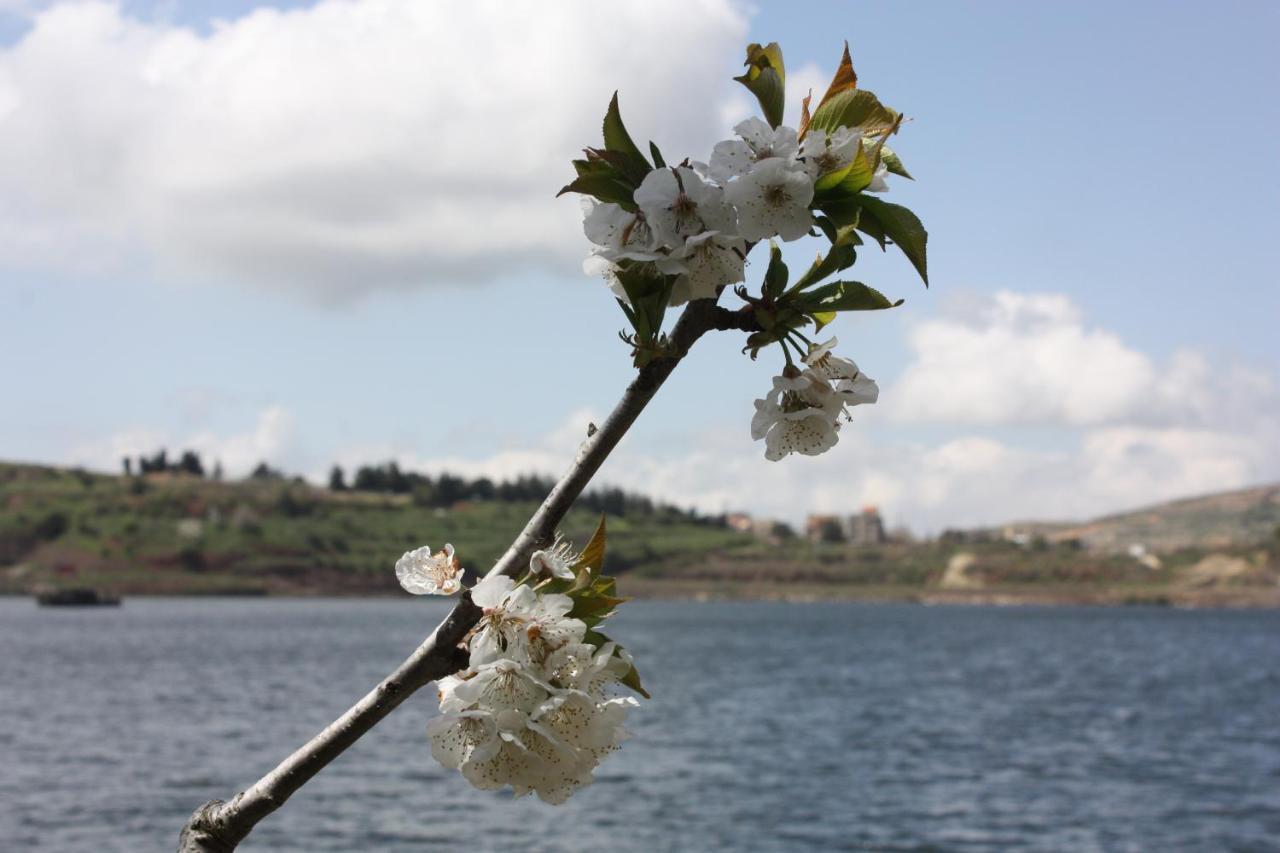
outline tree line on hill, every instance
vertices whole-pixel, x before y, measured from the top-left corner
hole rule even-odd
[[[206,477],[206,471],[199,454],[191,450],[185,450],[175,459],[170,458],[166,449],[162,448],[150,456],[139,454],[136,463],[137,474],[160,473],[179,473],[199,477]],[[125,476],[132,476],[135,472],[134,459],[125,456],[121,462]],[[222,479],[221,462],[216,462],[210,474],[214,480]]]
[[[472,479],[446,472],[434,477],[421,473],[401,470],[397,463],[390,461],[378,465],[359,465],[349,483],[343,467],[335,464],[329,473],[328,488],[332,491],[354,491],[409,495],[415,504],[426,507],[448,508],[464,501],[522,503],[541,502],[554,486],[554,479],[534,474],[496,481],[486,477]],[[636,493],[613,487],[597,487],[578,497],[577,506],[617,517],[633,516],[670,518],[711,526],[726,526],[724,515],[705,515],[692,508],[686,509]],[[173,459],[164,448],[150,456],[126,457],[122,460],[124,475],[131,476],[158,473],[173,473],[202,478],[223,479],[222,466],[218,461],[208,473],[198,452],[186,449]],[[262,461],[249,473],[248,480],[287,480],[288,475]],[[294,482],[303,482],[301,477],[293,477]]]
[[[484,476],[472,479],[446,472],[436,477],[416,472],[401,470],[395,461],[377,465],[363,465],[357,468],[349,485],[343,468],[336,465],[331,469],[328,484],[330,489],[336,491],[349,490],[411,495],[417,505],[446,508],[464,501],[541,502],[555,485],[553,478],[532,474],[496,481]],[[598,487],[582,494],[575,504],[579,507],[619,517],[632,516],[657,516],[716,526],[726,526],[723,515],[705,515],[692,508],[686,509],[639,494],[614,487]]]

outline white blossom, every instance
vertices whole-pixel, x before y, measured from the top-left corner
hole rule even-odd
[[[533,787],[542,800],[552,803],[562,803],[578,788],[591,782],[594,767],[621,744],[628,734],[623,726],[628,709],[638,704],[632,698],[620,698],[599,702],[578,691],[564,691],[543,704],[533,716],[529,724],[554,750],[553,756],[544,762],[542,776]]]
[[[551,802],[563,802],[577,785],[572,784],[584,775],[589,779],[590,769],[579,752],[559,742],[527,713],[516,709],[508,709],[488,715],[493,724],[494,738],[484,743],[479,750],[473,748],[470,755],[458,764],[458,768],[471,784],[482,790],[493,790],[510,785],[517,797],[536,791],[543,798]]]
[[[615,643],[609,642],[599,647],[585,643],[569,644],[559,649],[548,658],[545,671],[548,679],[565,688],[580,691],[597,700],[604,700],[607,686],[623,678],[632,666],[630,655],[617,648]]]
[[[712,179],[723,183],[749,172],[756,163],[772,158],[780,158],[789,161],[795,158],[799,150],[797,130],[784,126],[774,129],[766,122],[755,116],[735,125],[734,131],[740,136],[741,140],[726,140],[718,143],[714,146],[707,172]]]
[[[494,715],[487,711],[473,710],[443,714],[428,722],[427,731],[433,757],[446,768],[457,769],[469,761],[483,762],[492,757],[500,748],[501,744]]]
[[[628,211],[614,203],[601,203],[589,198],[583,198],[582,203],[584,214],[584,233],[597,248],[595,253],[614,261],[626,259],[637,260],[654,260],[660,256],[658,239],[643,214]]]
[[[752,439],[765,439],[766,448],[765,457],[771,461],[777,461],[792,453],[816,456],[833,447],[838,441],[837,424],[843,407],[829,383],[810,369],[795,375],[774,377],[772,390],[766,397],[755,401],[756,411],[751,424]]]
[[[545,590],[551,580],[574,578],[573,567],[581,558],[559,537],[551,547],[534,552],[530,560],[531,576],[519,584],[506,575],[489,574],[470,593],[483,615],[467,639],[470,666],[463,671],[438,680],[439,715],[426,727],[433,757],[446,767],[457,769],[475,787],[490,791],[509,786],[517,797],[533,793],[547,803],[562,804],[578,789],[593,782],[593,769],[626,738],[625,716],[636,701],[612,696],[610,690],[634,669],[630,656],[612,642],[587,643],[585,623],[569,616],[575,599]],[[576,590],[575,595],[598,594],[587,590]]]
[[[778,461],[792,453],[814,456],[824,453],[839,441],[836,422],[819,409],[805,409],[792,412],[785,412],[765,436],[766,449],[765,458],[771,461]]]
[[[843,379],[851,379],[857,376],[859,372],[856,364],[851,360],[835,355],[832,350],[838,343],[838,339],[834,337],[824,343],[811,345],[809,350],[803,359],[803,363],[819,376],[830,383]]]
[[[555,594],[540,595],[527,585],[515,586],[511,578],[490,573],[472,591],[472,601],[484,611],[470,644],[470,663],[473,668],[504,657],[533,666],[540,666],[551,652],[568,643],[581,642],[586,630],[584,622],[567,616],[573,605],[572,599],[565,595]]]
[[[558,539],[550,548],[537,550],[531,555],[529,565],[530,572],[537,576],[548,576],[572,581],[575,577],[573,566],[578,560],[580,555],[574,552],[569,543]]]
[[[687,167],[655,169],[648,174],[634,193],[634,200],[661,243],[669,249],[680,249],[688,238],[710,230],[725,234],[737,233],[734,209],[725,201],[723,189],[707,182],[692,169]]]
[[[747,173],[728,184],[724,190],[725,196],[738,210],[738,233],[747,240],[756,241],[778,236],[785,241],[795,240],[806,235],[813,225],[813,218],[809,209],[814,193],[813,183],[801,164],[776,157],[760,161]]]
[[[674,283],[669,304],[675,306],[694,299],[713,298],[717,296],[720,287],[745,281],[745,266],[746,242],[740,237],[709,231],[689,238],[681,248],[672,254],[672,258],[682,264],[686,271],[680,274]]]
[[[800,156],[804,163],[804,167],[811,180],[817,180],[820,176],[845,169],[853,162],[862,144],[861,134],[855,129],[841,127],[830,134],[820,129],[810,129],[801,146]]]
[[[882,159],[876,166],[870,182],[864,191],[869,192],[883,193],[890,191],[886,179],[888,172],[887,166]]]
[[[529,667],[511,658],[500,658],[491,662],[469,669],[462,678],[451,684],[448,693],[442,696],[441,709],[445,711],[460,711],[477,704],[494,711],[513,709],[531,712],[550,696],[554,689]]]
[[[834,392],[844,406],[876,403],[878,399],[878,386],[875,381],[863,374],[852,360],[836,356],[832,351],[838,341],[834,337],[825,343],[812,346],[804,359],[804,363],[815,373],[834,385]]]
[[[835,386],[835,392],[846,406],[865,404],[875,404],[878,400],[879,390],[876,382],[863,374],[860,374],[852,379],[840,380]]]
[[[461,589],[461,579],[464,572],[451,544],[446,544],[441,552],[433,553],[428,545],[405,553],[397,562],[395,568],[397,579],[405,590],[416,595],[450,595]]]

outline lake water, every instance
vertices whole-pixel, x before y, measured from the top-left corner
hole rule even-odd
[[[623,607],[610,632],[632,649],[654,698],[632,714],[634,738],[600,768],[597,783],[560,808],[475,790],[431,759],[422,729],[434,710],[432,690],[421,691],[257,828],[242,851],[598,850],[633,851],[949,850],[1280,851],[1280,613],[1068,608],[933,608],[905,605],[637,602]],[[30,600],[0,599],[0,849],[7,851],[173,851],[179,827],[196,805],[244,787],[319,729],[399,662],[444,612],[443,603],[417,600],[128,600],[122,609],[38,610]]]

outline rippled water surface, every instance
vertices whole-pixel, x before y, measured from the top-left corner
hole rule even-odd
[[[597,783],[560,808],[475,791],[431,760],[422,731],[434,708],[428,690],[414,697],[258,828],[242,851],[576,850],[1280,850],[1280,614],[1132,609],[1015,609],[848,605],[632,603],[610,631],[634,651],[654,698],[632,715],[634,738],[599,770]],[[253,781],[387,673],[444,611],[437,601],[129,600],[121,609],[38,609],[27,599],[0,600],[0,845],[4,851],[159,851],[174,849],[178,829],[194,807]]]

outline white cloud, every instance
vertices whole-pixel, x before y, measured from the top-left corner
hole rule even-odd
[[[12,265],[43,266],[75,258],[85,270],[110,265],[157,266],[164,272],[283,282],[332,299],[372,286],[448,283],[544,263],[575,271],[582,248],[576,201],[552,198],[572,173],[567,160],[598,140],[600,120],[612,89],[618,87],[628,125],[641,142],[656,137],[668,155],[705,157],[718,132],[719,110],[744,43],[745,15],[729,0],[686,0],[612,5],[604,16],[595,0],[536,4],[324,0],[311,8],[286,12],[263,10],[216,25],[207,36],[173,24],[140,22],[107,3],[63,3],[39,13],[19,43],[0,51],[0,252]]]
[[[1079,424],[1105,422],[1128,412],[1133,400],[1153,383],[1155,372],[1147,357],[1125,346],[1114,333],[1085,328],[1076,306],[1065,296],[1052,294],[1024,294],[1002,291],[990,299],[938,319],[917,324],[908,335],[914,358],[887,397],[893,414],[901,419],[963,423],[1058,423]]]
[[[1215,365],[1202,354],[1183,350],[1160,365],[1109,330],[1087,326],[1079,309],[1065,295],[1002,293],[955,307],[944,318],[919,324],[911,334],[912,357],[900,380],[887,386],[877,407],[859,408],[834,451],[814,459],[795,457],[769,464],[747,434],[746,423],[712,423],[681,447],[655,451],[626,440],[601,471],[602,480],[712,512],[737,508],[799,522],[808,512],[850,512],[865,504],[879,504],[891,518],[922,530],[996,523],[1022,518],[1081,519],[1187,495],[1235,488],[1280,476],[1280,394],[1273,374],[1247,367]],[[529,472],[560,473],[583,437],[589,413],[577,413],[553,434],[488,456],[469,458],[361,449],[349,454],[352,462],[395,457],[406,467],[500,477]],[[904,419],[928,423],[935,438],[926,442],[901,429]]]
[[[1035,348],[1037,337],[1065,342],[1088,358],[1110,352],[1119,362],[1146,365],[1126,378],[1140,407],[1112,391],[1104,395],[1106,417],[1093,413],[1088,399],[1055,410],[1033,382],[1018,383],[1030,400],[996,394],[975,383],[973,395],[989,394],[988,413],[1039,411],[1048,428],[993,429],[981,424],[932,425],[928,441],[904,428],[885,407],[901,389],[891,383],[876,407],[859,407],[834,450],[817,458],[790,457],[778,463],[765,461],[761,444],[750,440],[745,408],[733,420],[676,424],[681,441],[672,445],[670,428],[652,429],[643,419],[638,433],[627,437],[603,467],[597,480],[710,512],[741,510],[800,523],[809,512],[851,512],[866,504],[878,504],[892,523],[906,523],[920,532],[1025,519],[1083,519],[1174,498],[1280,479],[1280,418],[1274,376],[1263,371],[1216,366],[1201,354],[1181,353],[1160,370],[1109,331],[1083,328],[1078,310],[1064,297],[1004,294],[992,306],[980,304],[968,319],[947,320],[966,334],[980,338],[985,316],[1009,346]],[[527,435],[489,453],[466,455],[416,444],[373,441],[344,448],[308,448],[286,409],[276,406],[261,410],[253,427],[234,433],[131,431],[73,450],[65,461],[115,469],[121,455],[193,447],[208,461],[221,458],[229,475],[243,474],[261,459],[322,483],[333,460],[350,471],[362,464],[396,460],[403,469],[503,479],[529,473],[560,475],[601,413],[577,410],[545,435]],[[1067,383],[1052,360],[1041,360],[1045,383]],[[922,357],[908,364],[906,376],[918,375],[928,361]],[[1009,335],[1010,326],[1035,332]],[[1171,405],[1185,397],[1195,405]]]
[[[64,461],[68,464],[84,466],[101,470],[118,471],[124,457],[150,456],[160,449],[167,449],[172,459],[183,450],[193,450],[200,454],[207,470],[220,462],[227,476],[238,477],[247,474],[260,462],[264,461],[292,472],[308,462],[301,449],[295,419],[283,406],[275,405],[263,409],[250,429],[225,435],[207,429],[183,435],[152,429],[132,429],[121,431],[101,440],[81,444],[69,450]]]
[[[934,443],[872,439],[855,420],[834,450],[818,458],[791,457],[776,464],[763,459],[760,444],[751,442],[743,424],[718,427],[690,437],[691,445],[661,453],[624,439],[596,480],[709,512],[741,510],[800,523],[809,512],[849,513],[865,505],[879,505],[892,523],[905,523],[920,532],[936,532],[946,527],[994,524],[1021,519],[1083,519],[1178,497],[1239,487],[1280,475],[1280,450],[1262,436],[1172,428],[1111,427],[1085,431],[1059,448],[1023,448],[982,434],[963,434]],[[394,459],[403,469],[438,473],[442,471],[501,479],[529,473],[557,476],[567,466],[584,435],[589,413],[579,411],[550,433],[491,454],[470,457],[427,453],[384,445],[355,447],[337,455],[348,470],[364,463]]]
[[[1280,413],[1280,393],[1272,376],[1240,366],[1213,368],[1202,354],[1182,350],[1162,365],[1122,341],[1115,333],[1087,325],[1078,308],[1066,295],[1002,292],[957,306],[939,319],[918,323],[908,335],[912,361],[884,399],[889,412],[898,420],[960,424],[1025,424],[1082,426],[1112,424],[1142,424],[1166,426],[1231,426],[1244,417]]]

